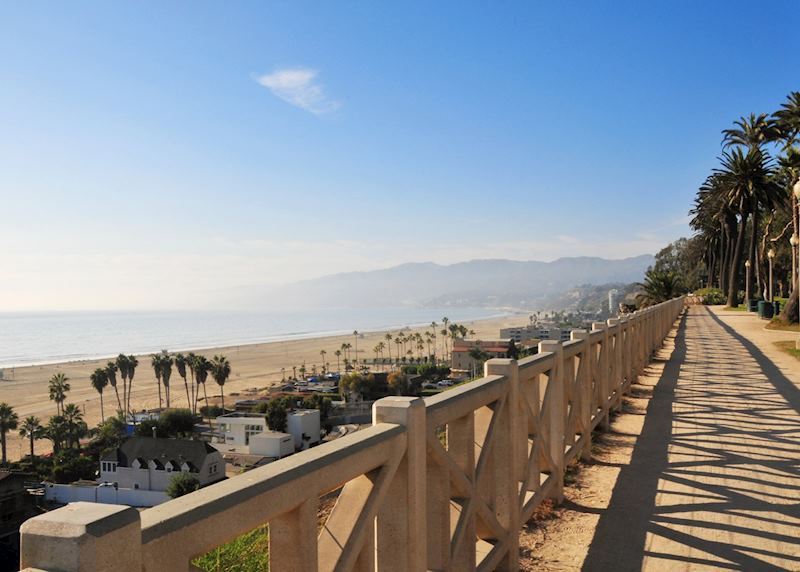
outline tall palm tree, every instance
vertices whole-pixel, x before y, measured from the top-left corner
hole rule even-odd
[[[356,330],[354,330],[353,334],[355,342],[354,346],[355,356],[355,363],[357,363],[358,359],[358,349],[357,345],[359,332]]]
[[[163,369],[162,361],[163,359],[163,354],[159,353],[151,354],[151,366],[154,372],[155,377],[157,384],[158,389],[159,405],[159,409],[162,409],[162,392],[161,388]]]
[[[65,374],[61,373],[57,373],[52,376],[49,382],[49,396],[51,400],[55,401],[57,408],[57,414],[60,415],[63,413],[63,405],[68,393],[70,390],[70,385]]]
[[[183,380],[185,386],[185,390],[187,398],[187,405],[191,411],[191,401],[189,393],[189,389],[187,375],[187,358],[181,353],[175,353],[173,360],[177,373]]]
[[[165,392],[166,407],[170,409],[170,380],[172,373],[172,367],[174,363],[174,359],[169,354],[166,350],[162,350],[163,358],[161,363],[162,369],[162,382]]]
[[[740,146],[752,150],[760,149],[766,144],[775,140],[779,137],[780,133],[775,120],[766,114],[761,114],[757,115],[752,113],[747,117],[742,117],[734,122],[734,128],[723,130],[723,147]]]
[[[384,337],[386,339],[387,345],[387,350],[389,355],[389,359],[391,363],[392,356],[391,358],[391,344],[393,340],[393,335],[390,333],[386,333]]]
[[[2,402],[0,405],[0,443],[2,450],[2,464],[6,464],[7,460],[7,449],[6,436],[8,432],[17,428],[18,424],[18,415],[8,403]]]
[[[772,177],[774,170],[771,159],[758,149],[752,149],[745,154],[740,147],[725,153],[720,157],[721,167],[715,170],[727,192],[727,203],[738,211],[739,219],[739,228],[732,258],[729,282],[728,305],[735,308],[738,304],[738,286],[748,218],[757,213],[760,204],[774,204],[775,197],[780,193],[780,189]],[[753,229],[758,229],[756,224]]]
[[[193,413],[197,412],[196,411],[196,407],[197,399],[196,393],[195,372],[195,367],[197,356],[193,352],[189,352],[186,357],[186,364],[189,370],[191,379],[190,385],[191,389],[191,402],[190,408]]]
[[[126,407],[126,411],[130,412],[131,408],[130,403],[131,399],[133,382],[135,376],[135,372],[138,365],[138,359],[133,355],[128,355],[126,362],[128,377],[128,390]]]
[[[325,372],[325,357],[327,353],[324,349],[320,351],[320,353],[322,361],[322,369],[323,375]]]
[[[336,355],[337,363],[337,373],[341,372],[340,371],[340,358],[342,354],[342,351],[337,349],[334,353],[335,357]]]
[[[30,447],[30,457],[32,460],[34,456],[34,446],[35,440],[41,439],[44,435],[44,429],[41,425],[39,417],[34,416],[27,416],[20,425],[19,432],[20,437],[29,439]]]
[[[128,396],[129,392],[128,383],[130,371],[129,357],[121,353],[120,353],[115,360],[115,364],[123,383],[123,396],[122,401],[123,405],[120,409],[127,413],[129,403]]]
[[[92,387],[100,394],[101,410],[101,422],[105,422],[104,411],[103,391],[108,384],[109,383],[106,369],[102,368],[97,368],[90,376],[90,380]]]
[[[117,386],[117,377],[118,367],[115,362],[109,361],[106,366],[105,371],[108,382],[114,390],[118,403],[118,411],[123,411],[122,404],[119,394]]]
[[[206,383],[211,367],[210,363],[205,356],[199,355],[196,358],[194,365],[196,380],[198,386],[202,385],[203,389],[205,405],[208,411],[208,400],[206,387]],[[198,395],[199,393],[199,386],[198,388]]]
[[[220,356],[214,355],[210,363],[211,367],[210,372],[216,383],[220,386],[223,412],[225,411],[224,402],[224,385],[229,377],[231,372],[231,367],[230,363],[225,356]]]

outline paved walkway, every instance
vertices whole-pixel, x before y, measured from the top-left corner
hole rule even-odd
[[[753,344],[761,327],[751,317],[718,315],[705,307],[692,307],[681,321],[673,350],[655,387],[629,464],[621,469],[607,509],[602,511],[582,568],[589,571],[656,570],[800,570],[800,364],[778,354],[766,333]]]

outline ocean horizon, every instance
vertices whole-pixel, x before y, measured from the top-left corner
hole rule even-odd
[[[402,307],[377,309],[327,309],[288,311],[134,311],[38,312],[0,313],[0,369],[107,358],[121,353],[139,355],[163,350],[185,351],[340,335],[356,330],[365,332],[406,328],[437,322],[446,316],[453,322],[463,322],[509,315],[508,311],[484,308],[415,308]]]

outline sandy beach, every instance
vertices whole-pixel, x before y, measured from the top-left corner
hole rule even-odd
[[[305,363],[309,373],[313,364],[319,368],[322,362],[320,351],[326,350],[325,361],[336,367],[334,352],[344,343],[355,345],[353,335],[334,336],[228,347],[209,348],[194,351],[210,358],[214,355],[224,354],[232,364],[232,374],[225,386],[226,404],[230,406],[244,395],[254,395],[281,381],[281,367],[291,374],[291,368]],[[21,367],[6,371],[6,379],[0,382],[0,402],[6,402],[13,406],[21,421],[28,415],[37,415],[44,426],[56,410],[55,403],[49,400],[48,381],[55,373],[62,372],[68,376],[71,387],[67,402],[77,404],[84,410],[87,423],[93,428],[100,420],[100,397],[90,384],[88,375],[97,368],[105,366],[107,359]],[[139,356],[139,365],[135,374],[131,404],[134,409],[158,407],[158,391],[149,356]],[[475,331],[476,339],[497,339],[500,328],[527,323],[527,318],[524,314],[504,317],[462,322],[466,326]],[[358,360],[374,358],[372,350],[379,341],[383,341],[386,331],[363,333],[358,340]],[[14,431],[8,435],[8,454],[11,461],[27,454],[29,444]],[[186,395],[182,379],[173,371],[171,382],[171,406],[187,407]],[[113,390],[109,385],[104,393],[105,415],[113,414],[116,409],[116,398]],[[209,377],[207,388],[209,399],[220,397],[219,386]],[[36,442],[36,453],[45,453],[51,450],[50,441],[42,440]],[[426,328],[405,330],[424,332]],[[437,338],[437,347],[441,348],[441,339]],[[397,347],[392,347],[393,356]]]

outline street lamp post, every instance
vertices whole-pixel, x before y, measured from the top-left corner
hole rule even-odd
[[[774,249],[770,248],[767,254],[768,259],[769,263],[769,278],[768,299],[771,304],[773,301],[773,260],[775,256],[775,252]]]
[[[746,274],[745,291],[745,303],[749,311],[750,291],[750,272],[751,264],[749,259],[745,261]]]

